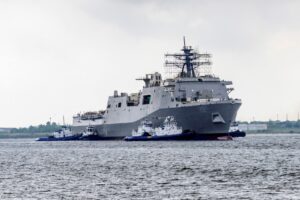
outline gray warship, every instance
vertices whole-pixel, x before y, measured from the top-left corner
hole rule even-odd
[[[210,73],[201,73],[201,68],[211,65],[211,55],[207,53],[200,53],[192,48],[191,46],[187,46],[184,38],[184,45],[180,53],[166,54],[165,67],[173,70],[174,74],[171,78],[162,79],[161,73],[146,74],[145,77],[136,80],[143,80],[145,84],[140,92],[131,94],[114,92],[114,94],[108,98],[107,109],[97,112],[90,112],[74,116],[73,119],[72,131],[76,133],[83,132],[88,125],[93,125],[97,130],[99,137],[115,139],[119,139],[131,135],[132,130],[136,129],[143,121],[147,120],[152,122],[154,127],[160,127],[168,116],[175,117],[178,126],[182,127],[184,132],[189,131],[194,133],[202,137],[211,138],[223,136],[228,134],[231,123],[235,121],[238,109],[241,105],[241,100],[230,98],[229,93],[234,89],[230,86],[233,82],[223,80]]]

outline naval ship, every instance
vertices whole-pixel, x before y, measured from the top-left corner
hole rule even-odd
[[[211,54],[205,53],[200,53],[192,48],[191,46],[187,46],[184,38],[184,44],[181,52],[172,54],[166,54],[165,67],[175,71],[173,77],[162,79],[161,73],[146,74],[144,77],[136,79],[144,81],[145,85],[139,92],[130,94],[122,92],[114,91],[113,95],[109,96],[106,109],[98,112],[90,112],[74,116],[73,119],[72,131],[79,134],[85,130],[87,126],[91,126],[95,127],[100,137],[114,139],[123,138],[131,135],[132,131],[138,128],[141,123],[146,120],[151,121],[154,127],[160,127],[168,116],[174,117],[179,127],[182,127],[183,132],[190,131],[204,138],[211,138],[223,136],[228,134],[231,123],[235,121],[238,109],[241,105],[241,100],[230,98],[229,93],[233,90],[231,81],[222,80],[218,77],[210,73],[201,73],[201,69],[211,65]]]

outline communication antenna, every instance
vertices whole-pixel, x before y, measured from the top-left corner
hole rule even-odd
[[[183,48],[180,50],[183,52],[179,53],[169,54],[165,54],[166,59],[165,66],[166,68],[170,68],[171,70],[167,73],[177,73],[178,78],[179,77],[185,77],[192,78],[196,77],[200,75],[200,67],[204,66],[208,66],[212,64],[210,60],[211,56],[211,54],[205,53],[199,53],[192,48],[191,46],[187,46],[186,44],[185,37],[183,37]],[[208,70],[206,70],[208,75],[209,74]],[[202,68],[205,69],[204,67]]]

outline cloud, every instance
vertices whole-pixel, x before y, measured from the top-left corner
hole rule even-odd
[[[297,56],[300,46],[299,36],[300,26],[299,2],[295,1],[208,1],[204,0],[170,1],[101,0],[49,1],[35,1],[0,1],[0,71],[0,89],[1,93],[0,106],[2,113],[0,117],[1,126],[22,126],[45,122],[50,116],[57,121],[62,121],[62,114],[71,122],[71,116],[77,112],[88,110],[97,110],[105,108],[107,97],[116,89],[128,92],[138,91],[143,85],[133,80],[138,76],[155,71],[163,72],[164,53],[178,51],[182,45],[182,36],[186,34],[188,44],[198,47],[200,51],[207,51],[213,54],[213,71],[222,78],[232,80],[236,89],[233,95],[242,99],[244,103],[238,116],[243,120],[249,120],[255,115],[257,119],[268,119],[276,113],[290,113],[295,118],[295,110],[299,108],[300,96],[296,91],[299,84],[299,62]]]

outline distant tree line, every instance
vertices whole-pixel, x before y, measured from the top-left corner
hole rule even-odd
[[[253,121],[249,123],[247,122],[239,122],[240,124],[244,123],[242,124],[267,124],[269,130],[270,129],[289,129],[298,128],[296,129],[300,128],[300,120],[296,121],[275,121],[269,120],[271,121]]]
[[[45,123],[47,124],[41,124],[37,126],[30,126],[26,128],[27,127],[21,128],[13,128],[9,131],[12,133],[46,133],[53,132],[61,128],[62,127],[54,122],[50,123],[50,122]]]

